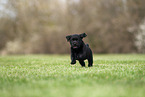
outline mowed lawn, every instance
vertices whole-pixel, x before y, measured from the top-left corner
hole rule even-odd
[[[0,97],[98,97],[102,96],[109,97],[145,97],[145,55],[141,54],[110,54],[106,55],[106,54],[102,55],[96,54],[94,57],[94,66],[90,68],[86,66],[87,67],[81,67],[78,62],[74,65],[70,65],[70,55],[32,55],[4,56],[0,56]]]

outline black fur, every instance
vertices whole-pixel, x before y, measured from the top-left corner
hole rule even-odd
[[[78,34],[70,35],[66,36],[67,41],[69,41],[71,46],[71,64],[75,64],[77,59],[83,68],[84,66],[85,68],[85,62],[83,61],[87,59],[88,61],[88,67],[94,66],[93,65],[93,55],[91,49],[90,50],[89,45],[84,43],[82,39],[87,36],[84,32],[83,34]]]

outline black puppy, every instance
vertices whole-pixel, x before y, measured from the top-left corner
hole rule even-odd
[[[90,50],[89,45],[84,43],[82,39],[87,36],[84,32],[83,34],[78,34],[70,35],[66,36],[67,41],[69,41],[71,46],[71,64],[75,64],[77,59],[83,68],[84,66],[85,68],[85,62],[83,61],[87,59],[88,61],[88,67],[91,67],[93,63],[93,57],[91,49]]]

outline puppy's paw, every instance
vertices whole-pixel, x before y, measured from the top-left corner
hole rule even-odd
[[[93,65],[88,65],[88,67],[93,67]]]
[[[76,64],[76,61],[72,61],[71,64]]]

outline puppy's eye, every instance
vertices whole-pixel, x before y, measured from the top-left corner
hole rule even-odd
[[[71,39],[74,41],[75,41],[79,40],[76,38]]]

